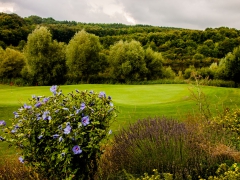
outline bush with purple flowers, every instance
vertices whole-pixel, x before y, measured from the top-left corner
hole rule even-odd
[[[104,92],[97,93],[86,91],[77,91],[64,95],[57,86],[51,86],[50,91],[54,94],[50,97],[38,96],[33,96],[28,103],[19,108],[18,111],[14,112],[13,125],[4,129],[11,137],[0,137],[7,139],[5,140],[20,149],[22,153],[19,159],[22,163],[29,165],[35,169],[38,172],[50,179],[91,179],[97,170],[97,162],[103,150],[101,147],[102,140],[108,136],[110,123],[116,116],[115,110],[111,98],[108,98]],[[0,121],[1,125],[5,125],[5,122]]]

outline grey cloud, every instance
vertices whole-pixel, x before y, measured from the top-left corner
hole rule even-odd
[[[51,17],[57,20],[65,20],[83,22],[108,23],[121,23],[128,24],[124,13],[129,15],[139,24],[146,24],[160,26],[165,26],[186,28],[195,29],[204,29],[208,27],[215,27],[226,26],[240,29],[240,25],[239,21],[240,17],[240,0],[159,0],[102,0],[100,5],[99,0],[40,0],[36,1],[30,0],[0,0],[0,3],[14,4],[14,12],[23,17],[33,15],[37,15],[41,17]],[[107,7],[115,7],[123,7],[122,11],[116,10],[115,14],[110,14],[105,12]],[[98,4],[93,7],[91,3]],[[109,3],[115,5],[113,6],[109,6]]]
[[[240,28],[240,24],[236,26],[237,20],[240,15],[239,8],[240,10],[240,1],[236,0],[227,0],[229,1],[221,0],[167,0],[152,0],[148,1],[142,0],[130,0],[132,1],[124,0],[119,0],[124,6],[125,10],[131,14],[139,23],[146,23],[161,26],[167,26],[189,28],[193,28],[204,29],[207,27],[216,27],[223,26],[236,27]]]

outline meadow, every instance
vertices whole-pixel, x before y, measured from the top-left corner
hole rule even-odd
[[[190,90],[195,91],[194,86],[187,84],[170,84],[148,85],[118,85],[96,84],[83,84],[79,85],[63,85],[61,88],[64,94],[77,90],[93,90],[96,92],[104,91],[107,95],[111,96],[118,111],[118,116],[116,120],[112,125],[111,128],[113,132],[117,131],[121,128],[140,119],[147,118],[147,117],[164,116],[176,118],[181,118],[187,113],[194,113],[197,107],[196,102],[192,100]],[[20,87],[4,85],[0,85],[0,119],[9,123],[9,121],[13,116],[13,112],[15,111],[25,103],[27,103],[29,98],[33,95],[40,96],[50,96],[51,94],[50,89],[49,91],[50,86],[42,86]],[[204,86],[203,85],[202,90],[206,95],[209,103],[212,109],[236,106],[240,105],[238,98],[240,95],[240,90],[235,88],[228,88]]]

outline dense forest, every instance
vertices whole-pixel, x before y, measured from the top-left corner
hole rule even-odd
[[[99,24],[70,21],[58,21],[51,18],[43,18],[34,15],[23,18],[15,14],[0,13],[0,79],[5,80],[17,79],[22,82],[26,82],[30,85],[46,85],[72,83],[123,83],[137,81],[156,80],[166,78],[181,78],[186,79],[190,78],[192,72],[196,72],[201,75],[213,79],[231,80],[239,84],[240,66],[240,30],[226,27],[212,28],[208,28],[204,30],[197,30],[169,27],[160,27],[145,25],[103,24]]]

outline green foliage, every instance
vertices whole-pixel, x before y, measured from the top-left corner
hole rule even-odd
[[[144,50],[140,43],[134,40],[130,41],[132,42],[126,42],[120,41],[114,45],[110,47],[109,55],[108,59],[110,67],[110,73],[114,79],[115,79],[121,82],[135,81],[139,80],[143,80],[147,72],[146,64],[144,60]]]
[[[240,74],[240,46],[236,48],[235,47],[232,53],[228,53],[226,57],[225,63],[226,73],[230,81],[231,80],[232,80],[237,83],[240,83],[240,78],[239,80]]]
[[[63,83],[64,78],[66,70],[65,57],[65,45],[56,41],[52,41],[52,36],[49,30],[45,27],[41,27],[39,26],[28,36],[28,40],[24,52],[27,62],[27,66],[23,70],[22,75],[27,79],[32,81],[32,84],[45,85],[59,84]]]
[[[238,108],[230,109],[228,108],[227,107],[223,113],[219,113],[219,115],[213,118],[212,125],[214,128],[215,126],[219,128],[223,127],[222,130],[226,132],[231,134],[231,136],[230,140],[232,141],[232,145],[234,145],[239,151],[240,149],[240,113],[240,109]]]
[[[175,73],[170,66],[166,68],[164,68],[162,77],[168,79],[174,79],[176,75]]]
[[[67,65],[69,69],[68,75],[70,79],[74,80],[76,82],[82,81],[83,82],[89,82],[91,74],[92,75],[97,75],[99,71],[100,73],[102,62],[99,60],[104,60],[104,58],[100,59],[99,55],[101,48],[100,42],[98,37],[92,34],[87,33],[86,31],[82,30],[74,35],[74,36],[70,41],[66,49]]]
[[[189,68],[188,68],[184,71],[184,75],[182,76],[186,79],[188,79],[192,78],[193,75],[196,74],[197,71],[195,67],[193,66],[189,66]]]
[[[153,171],[154,174],[150,175],[148,173],[144,173],[144,175],[139,178],[135,178],[133,175],[126,173],[127,177],[128,180],[173,180],[173,178],[172,174],[168,173],[161,173],[163,174],[158,173],[158,171],[159,170],[155,169]]]
[[[148,175],[148,173],[144,173],[144,177],[143,175],[141,178],[137,178],[136,180],[173,180],[173,178],[172,174],[168,173],[161,173],[163,174],[157,173],[159,172],[155,169],[153,170],[154,174],[152,175]]]
[[[155,52],[150,47],[146,49],[145,54],[145,58],[146,66],[148,70],[147,77],[148,80],[153,80],[160,79],[163,75],[163,69],[162,65],[163,61],[164,61],[162,56],[161,53]]]
[[[106,97],[104,92],[97,93],[85,91],[80,91],[76,90],[76,93],[71,92],[65,96],[56,85],[50,88],[54,95],[49,97],[41,96],[34,96],[29,100],[28,105],[25,104],[16,111],[11,125],[4,129],[8,134],[8,136],[4,136],[7,142],[19,149],[22,155],[19,160],[27,164],[40,174],[49,179],[60,179],[64,178],[69,179],[76,177],[79,179],[92,179],[97,169],[97,162],[103,150],[101,144],[104,138],[108,136],[110,123],[115,116],[115,109],[112,104],[111,97]]]
[[[16,14],[13,13],[13,14],[0,13],[0,41],[3,41],[6,45],[10,45],[17,46],[19,42],[19,41],[28,39],[27,38],[27,34],[31,32],[31,28],[26,25],[25,21],[21,17]]]
[[[210,180],[236,180],[240,179],[240,171],[239,167],[240,168],[239,164],[235,163],[233,165],[229,166],[225,163],[221,164],[220,163],[218,170],[216,171],[217,175],[215,176],[211,176],[207,179]],[[199,179],[202,180],[204,179]]]
[[[14,78],[21,77],[21,73],[22,69],[25,64],[25,59],[22,53],[16,50],[15,50],[8,48],[4,51],[0,46],[0,77],[5,78],[10,78],[8,79]]]

